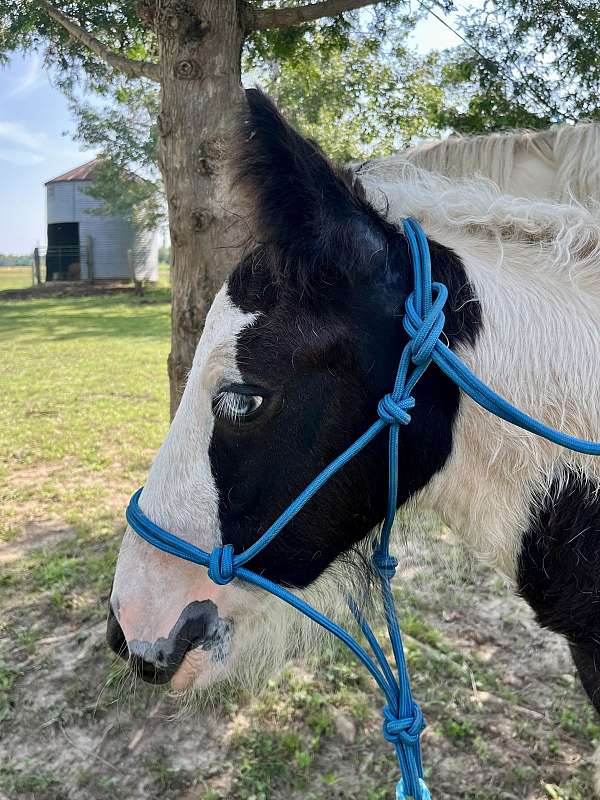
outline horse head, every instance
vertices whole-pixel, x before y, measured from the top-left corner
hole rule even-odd
[[[213,302],[178,411],[152,467],[139,502],[144,513],[166,529],[206,550],[231,543],[237,554],[249,547],[318,472],[362,433],[376,417],[378,402],[389,391],[406,338],[401,323],[404,302],[412,287],[408,249],[403,234],[369,203],[361,184],[350,172],[334,166],[316,145],[296,132],[262,93],[252,89],[238,129],[233,182],[254,212],[249,220],[253,243]],[[266,596],[235,581],[224,588],[211,583],[204,569],[156,550],[128,529],[117,562],[107,635],[112,649],[129,657],[131,666],[146,679],[180,686],[205,685],[230,673],[237,663],[253,664],[251,654],[279,646]],[[315,591],[334,573],[339,580],[352,556],[385,515],[387,492],[387,442],[382,435],[334,477],[248,567],[285,586]],[[401,469],[398,506],[419,490],[443,467],[452,447],[452,427],[459,403],[459,392],[442,374],[429,372],[417,386],[411,425],[401,432]],[[434,279],[443,279],[450,289],[446,331],[452,342],[474,340],[478,324],[477,304],[469,304],[470,289],[459,260],[448,250],[432,244]]]

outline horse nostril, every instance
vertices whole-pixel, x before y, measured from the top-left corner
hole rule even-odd
[[[181,664],[189,648],[180,644],[177,640],[161,638],[155,643],[136,640],[130,641],[128,646],[129,652],[129,665],[132,671],[148,683],[158,684],[167,683],[173,676]]]
[[[168,682],[171,678],[176,670],[168,667],[169,666],[161,667],[157,661],[145,659],[142,655],[132,653],[129,658],[129,665],[132,671],[139,676],[146,682],[156,684],[163,684]]]
[[[126,640],[120,625],[117,619],[111,604],[109,600],[109,609],[107,622],[106,639],[109,646],[116,654],[122,658],[127,659],[129,655]]]
[[[155,651],[153,660],[157,667],[161,668],[165,668],[169,666],[170,660],[169,656],[164,648],[157,647]]]

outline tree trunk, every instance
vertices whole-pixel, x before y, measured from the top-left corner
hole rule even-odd
[[[217,163],[231,129],[233,112],[241,97],[241,53],[244,36],[241,5],[235,0],[157,0],[155,22],[159,45],[161,72],[161,109],[159,117],[159,162],[164,181],[168,205],[172,253],[171,279],[172,285],[172,338],[169,365],[171,417],[176,411],[211,302],[235,262],[234,237],[232,233],[233,215],[228,212],[217,175]]]

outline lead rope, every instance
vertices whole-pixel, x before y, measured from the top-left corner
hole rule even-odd
[[[406,300],[403,324],[409,340],[402,353],[393,389],[378,405],[378,418],[363,435],[326,467],[301,493],[253,545],[236,556],[232,545],[227,544],[208,553],[163,529],[144,515],[139,506],[141,488],[131,498],[126,514],[130,527],[150,544],[167,553],[208,568],[208,575],[216,584],[223,585],[236,578],[255,585],[274,595],[310,618],[345,644],[368,670],[385,698],[383,735],[395,748],[402,776],[396,790],[397,800],[432,800],[423,779],[420,744],[420,735],[424,727],[422,712],[412,696],[400,632],[390,582],[395,573],[397,562],[389,553],[389,542],[397,505],[399,427],[410,422],[409,411],[416,405],[411,391],[433,361],[445,375],[482,407],[506,421],[569,449],[591,455],[600,455],[600,443],[588,442],[552,429],[517,409],[480,381],[463,362],[440,341],[445,320],[443,310],[448,294],[445,285],[432,282],[429,246],[423,230],[415,220],[407,219],[403,221],[414,273],[414,289]],[[389,468],[387,513],[373,553],[373,564],[380,580],[385,615],[397,673],[396,677],[374,633],[353,599],[348,599],[349,607],[373,652],[374,658],[346,630],[285,588],[243,566],[267,546],[325,483],[385,428],[389,428]]]
[[[443,308],[447,295],[445,287],[440,284],[432,284],[429,248],[424,246],[414,234],[411,224],[405,225],[414,271],[414,286],[423,289],[414,293],[415,309],[423,323],[418,335],[409,341],[403,350],[393,390],[381,400],[378,406],[378,415],[389,427],[388,464],[388,499],[386,515],[379,538],[375,545],[372,558],[374,567],[379,576],[388,632],[398,676],[397,681],[387,670],[388,662],[371,628],[353,600],[349,601],[350,608],[388,680],[395,696],[395,702],[384,707],[383,735],[386,740],[394,745],[402,776],[396,788],[396,799],[403,800],[413,796],[416,800],[430,800],[429,791],[423,780],[420,737],[425,725],[422,712],[412,695],[400,629],[391,587],[391,580],[395,575],[398,561],[388,552],[397,506],[399,444],[399,427],[410,423],[409,411],[416,403],[411,393],[431,362],[431,352],[445,324]],[[432,289],[436,290],[436,302],[432,297]],[[415,368],[409,375],[411,364]]]

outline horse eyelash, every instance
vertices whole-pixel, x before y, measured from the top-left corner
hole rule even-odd
[[[232,392],[221,392],[216,396],[213,406],[213,411],[214,415],[229,421],[239,421],[240,415],[237,413],[239,400],[233,399],[240,396]]]
[[[242,419],[255,411],[262,403],[264,398],[259,395],[251,395],[248,393],[238,392],[232,390],[220,392],[213,402],[213,414],[220,418],[241,423]],[[257,397],[261,400],[256,407],[247,412],[241,412],[242,399],[245,397],[254,399]]]

